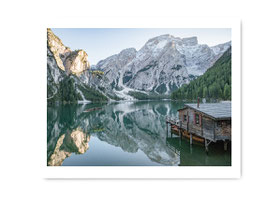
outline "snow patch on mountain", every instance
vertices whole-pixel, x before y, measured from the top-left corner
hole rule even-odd
[[[121,97],[128,99],[132,98],[127,95],[128,91],[154,92],[160,94],[168,94],[183,85],[188,83],[193,79],[203,74],[207,69],[211,67],[214,63],[230,46],[231,42],[211,47],[205,44],[198,44],[197,37],[181,38],[166,34],[148,40],[144,46],[138,51],[134,49],[126,49],[117,54],[99,62],[96,67],[104,70],[109,82],[112,86],[115,93]]]
[[[110,99],[135,100],[128,92],[139,92],[149,94],[150,92],[160,94],[168,94],[201,75],[216,62],[223,53],[231,46],[231,42],[229,42],[210,47],[205,44],[198,44],[197,37],[182,38],[173,36],[168,34],[163,35],[149,39],[139,51],[133,48],[127,48],[118,53],[98,62],[96,66],[92,66],[93,70],[97,70],[102,71],[104,75],[100,76],[90,74],[92,70],[89,71],[90,66],[88,60],[88,56],[84,50],[71,51],[70,48],[64,46],[61,40],[48,28],[47,35],[48,42],[47,59],[47,67],[48,91],[47,98],[51,99],[56,96],[58,92],[59,84],[64,78],[70,74],[74,74],[77,85],[84,85],[93,88]],[[83,102],[88,102],[80,89],[76,91],[80,93]]]
[[[216,55],[218,55],[222,52],[225,52],[231,45],[231,41],[227,42],[223,44],[221,44],[214,46],[211,47],[211,48]]]

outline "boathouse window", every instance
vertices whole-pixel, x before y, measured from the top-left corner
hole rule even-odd
[[[187,115],[183,115],[183,121],[186,122],[187,120]]]

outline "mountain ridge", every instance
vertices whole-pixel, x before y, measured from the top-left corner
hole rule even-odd
[[[136,93],[141,93],[146,96],[151,93],[153,97],[157,95],[163,96],[169,95],[183,85],[188,84],[193,80],[205,73],[222,55],[231,45],[231,41],[210,47],[205,44],[198,44],[198,40],[196,36],[184,38],[176,37],[169,34],[162,35],[149,39],[139,51],[134,48],[127,48],[122,50],[118,53],[99,61],[92,69],[101,72],[96,75],[91,71],[87,53],[83,50],[77,50],[73,51],[68,47],[64,46],[63,42],[53,33],[51,29],[47,29],[47,73],[48,85],[47,100],[57,100],[64,96],[68,96],[66,101],[71,101],[71,99],[76,99],[73,101],[81,101],[85,102],[94,100],[98,97],[105,100],[134,100],[136,97]],[[59,89],[61,81],[67,78],[74,80],[69,80],[73,85],[69,89],[75,88],[77,90],[70,95],[56,94],[63,89]],[[95,93],[93,97],[89,100],[90,94],[89,92]]]
[[[126,87],[125,92],[130,89],[147,92],[153,92],[159,94],[169,94],[184,84],[188,84],[192,80],[201,75],[214,64],[217,59],[231,46],[231,41],[210,47],[205,44],[198,44],[197,37],[181,38],[166,34],[149,39],[139,51],[131,51],[131,58],[127,59],[125,56],[123,66],[117,64],[118,60],[116,60],[117,57],[122,51],[118,54],[109,57],[97,63],[95,67],[107,73],[111,70],[113,70],[113,75],[107,75],[110,84],[119,89]],[[118,93],[117,89],[113,91]],[[120,60],[124,58],[120,56]],[[101,63],[105,63],[104,67]]]

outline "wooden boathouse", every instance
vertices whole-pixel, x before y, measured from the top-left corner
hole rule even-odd
[[[173,133],[181,137],[188,137],[190,140],[190,144],[192,144],[194,139],[195,140],[200,142],[204,142],[205,146],[206,152],[208,152],[208,146],[211,142],[224,141],[224,149],[227,150],[227,146],[231,139],[231,102],[213,103],[208,103],[200,104],[198,99],[198,103],[194,104],[185,104],[184,107],[178,110],[179,114],[179,119],[174,119],[166,118],[167,128],[167,134],[170,128],[171,134]]]

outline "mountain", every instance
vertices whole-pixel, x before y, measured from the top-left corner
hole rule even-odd
[[[210,99],[216,99],[231,100],[231,47],[229,47],[223,55],[217,60],[213,66],[206,71],[203,75],[196,79],[192,81],[188,85],[184,85],[176,91],[172,93],[172,99],[177,100],[196,100],[197,97]],[[215,48],[223,48],[225,47],[218,46]]]
[[[134,99],[134,98],[128,95],[128,91],[132,90],[133,92],[133,89],[128,88],[123,85],[121,80],[124,66],[125,66],[129,63],[135,58],[136,54],[136,50],[134,48],[130,48],[128,49],[123,50],[118,54],[116,54],[109,57],[104,60],[100,60],[95,67],[95,69],[102,71],[103,71],[104,75],[103,77],[99,78],[94,78],[88,79],[87,83],[92,86],[96,88],[106,94],[109,98],[114,99]]]
[[[91,67],[88,61],[88,56],[86,52],[82,50],[71,51],[70,48],[66,47],[58,37],[53,33],[51,29],[47,29],[47,97],[48,103],[52,103],[56,101],[69,102],[76,102],[81,101],[85,102],[92,101],[106,101],[107,97],[98,91],[94,88],[85,83],[82,79],[84,79],[83,76],[89,77],[89,73],[85,72]]]
[[[169,94],[200,76],[217,61],[226,50],[231,46],[231,42],[229,42],[211,47],[205,44],[198,44],[197,37],[183,38],[175,37],[171,35],[162,35],[148,40],[144,46],[138,51],[133,48],[124,49],[119,53],[100,61],[91,69],[88,60],[88,56],[86,52],[82,50],[71,51],[70,47],[66,47],[58,37],[53,33],[51,29],[47,29],[47,95],[48,102],[62,101],[65,102],[79,102],[115,100],[123,100],[159,98],[169,97]]]
[[[112,86],[114,93],[123,98],[129,99],[128,94],[129,91],[136,91],[145,93],[150,92],[160,94],[169,94],[184,84],[188,84],[192,80],[201,75],[214,64],[217,59],[231,46],[231,42],[226,43],[211,47],[205,44],[198,44],[197,37],[183,38],[176,37],[169,35],[162,35],[151,39],[138,51],[132,48],[123,50],[118,54],[107,58],[97,63],[96,68],[97,68],[105,72],[107,84],[113,85]]]

